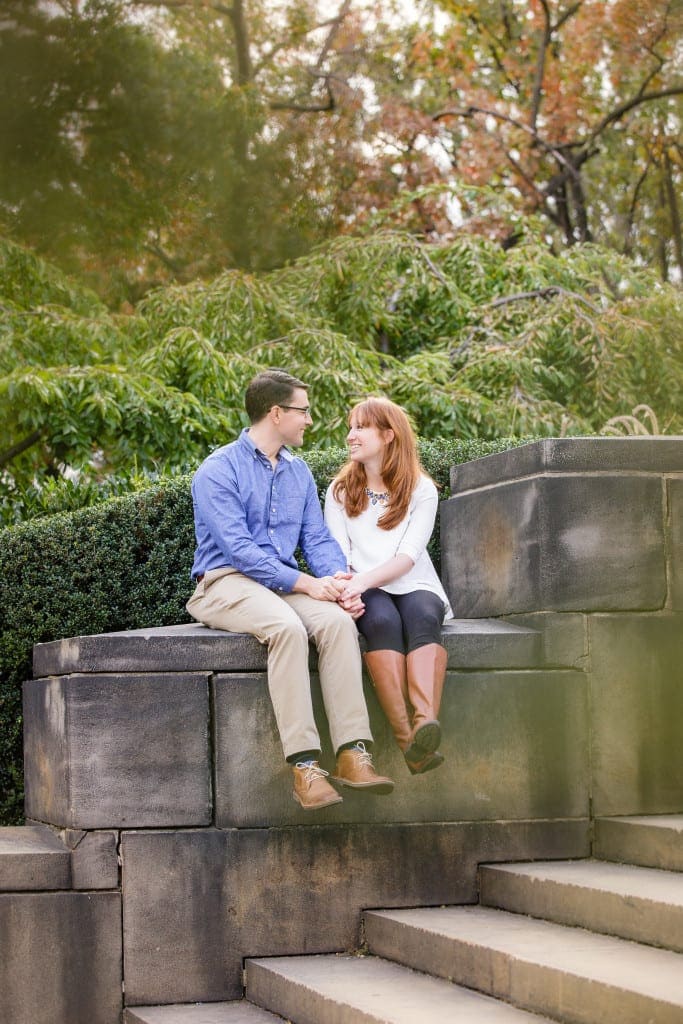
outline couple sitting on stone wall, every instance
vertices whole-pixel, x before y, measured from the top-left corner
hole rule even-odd
[[[349,413],[349,459],[328,489],[323,517],[313,477],[305,461],[291,453],[288,446],[299,447],[312,420],[305,383],[280,370],[259,372],[246,389],[245,404],[250,423],[236,440],[214,451],[198,468],[192,487],[197,545],[192,571],[197,586],[186,607],[195,619],[212,628],[249,633],[268,646],[268,685],[286,761],[293,767],[294,797],[304,809],[320,809],[343,800],[329,781],[376,795],[392,792],[394,781],[375,772],[370,751],[372,739],[363,689],[358,629],[366,640],[365,661],[382,707],[412,774],[427,772],[442,764],[438,715],[446,668],[446,652],[441,642],[441,625],[451,608],[426,549],[433,529],[437,506],[437,488],[419,464],[415,436],[404,410],[385,398],[367,398]],[[336,757],[336,773],[330,777],[319,765],[321,746],[314,718],[308,667],[309,637],[317,644],[322,695]],[[299,546],[313,575],[299,571],[294,554]]]

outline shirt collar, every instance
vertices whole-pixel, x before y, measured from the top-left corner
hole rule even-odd
[[[254,443],[248,432],[249,428],[245,426],[239,436],[238,440],[247,447],[252,454],[254,458],[268,458]],[[290,463],[295,457],[284,444],[278,451],[278,457]]]

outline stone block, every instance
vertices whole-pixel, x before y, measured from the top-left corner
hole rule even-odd
[[[65,842],[71,847],[72,873],[72,885],[75,890],[117,889],[119,882],[118,855],[117,851],[118,833],[114,831],[90,831],[82,833],[66,829]]]
[[[374,759],[378,768],[392,776],[397,784],[391,795],[379,797],[343,788],[343,803],[316,813],[316,822],[443,821],[575,817],[587,815],[589,790],[587,685],[585,674],[572,671],[492,671],[448,673],[441,711],[445,764],[435,772],[411,777],[368,682],[365,688],[374,739]],[[303,811],[292,798],[291,770],[284,761],[264,675],[217,675],[214,680],[215,778],[216,824],[220,827],[263,827],[310,823],[311,812]],[[323,767],[335,769],[318,682],[314,675],[312,689],[323,749]]]
[[[206,824],[211,820],[208,683],[208,675],[183,673],[150,675],[134,674],[81,674],[28,681],[24,687],[24,716],[26,811],[28,817],[68,828],[103,829],[126,826],[189,826]]]
[[[668,479],[667,485],[668,525],[668,543],[667,552],[670,575],[670,604],[673,610],[683,611],[683,477]]]
[[[122,1007],[121,900],[119,893],[76,893],[72,892],[30,893],[0,894],[0,935],[2,939],[2,954],[0,958],[0,1003],[3,1021],[11,1024],[119,1024]]]
[[[683,614],[597,615],[588,618],[592,669],[591,673],[593,809],[596,816],[672,813],[680,812],[683,788]]]
[[[661,480],[653,475],[568,475],[550,474],[503,483],[455,495],[441,504],[441,540],[443,581],[456,617],[483,617],[548,610],[569,611],[656,609],[664,605],[667,593],[663,524],[663,493]]]
[[[449,619],[443,624],[442,641],[447,650],[449,667],[470,669],[487,668],[527,668],[540,667],[545,664],[543,634],[537,627],[527,626],[498,619]]]
[[[543,611],[512,616],[511,621],[538,632],[542,640],[542,663],[549,667],[566,667],[585,670],[587,666],[588,654],[587,617],[580,613]]]
[[[71,885],[70,851],[50,829],[42,824],[0,828],[0,891],[43,890],[69,889]]]
[[[588,824],[585,820],[533,822],[316,826],[306,828],[124,832],[122,836],[124,948],[127,1005],[235,999],[242,995],[242,963],[244,957],[329,952],[355,948],[360,944],[361,910],[368,907],[395,907],[476,901],[477,862],[588,856]]]

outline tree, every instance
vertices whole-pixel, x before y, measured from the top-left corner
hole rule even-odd
[[[388,95],[382,115],[394,142],[394,172],[408,197],[409,224],[431,237],[453,235],[453,218],[435,190],[417,190],[418,183],[440,181],[452,191],[457,216],[468,230],[482,231],[508,245],[515,243],[519,215],[541,215],[560,246],[599,240],[648,263],[657,260],[663,279],[683,275],[680,198],[683,167],[681,140],[683,81],[680,72],[680,50],[683,39],[683,7],[678,0],[558,0],[489,0],[439,0],[436,6],[448,18],[443,25],[415,24],[404,42],[410,44],[409,75],[401,94],[402,112],[397,118],[395,92]],[[414,167],[417,159],[430,165],[428,175]]]
[[[125,297],[132,302],[156,283],[213,276],[226,266],[250,270],[267,269],[299,256],[336,229],[337,160],[349,144],[360,93],[348,84],[362,59],[350,0],[340,0],[338,11],[321,15],[317,3],[236,1],[231,5],[185,0],[122,2],[115,0],[39,4],[26,0],[12,0],[0,30],[0,219],[12,236],[73,272],[79,267],[113,305]]]

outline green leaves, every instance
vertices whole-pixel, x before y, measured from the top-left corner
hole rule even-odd
[[[348,408],[365,394],[385,393],[406,407],[421,437],[485,438],[596,432],[610,419],[644,403],[652,407],[664,431],[681,430],[683,304],[682,294],[616,254],[585,245],[555,257],[533,237],[508,252],[483,239],[465,235],[449,246],[427,246],[408,234],[384,232],[366,238],[344,238],[283,269],[259,276],[231,270],[212,281],[159,289],[148,295],[130,315],[113,316],[33,256],[5,244],[5,297],[0,294],[0,424],[5,521],[15,521],[18,513],[8,510],[8,495],[26,495],[26,511],[41,507],[32,494],[50,479],[77,474],[87,504],[110,477],[155,474],[162,468],[191,467],[214,445],[230,440],[246,423],[242,395],[250,378],[263,366],[283,366],[309,384],[314,423],[306,436],[307,448],[343,445]],[[14,299],[27,303],[34,294],[53,303],[22,309]]]

